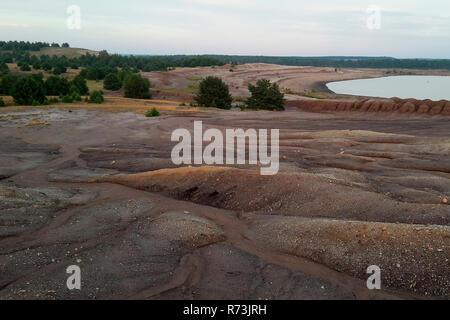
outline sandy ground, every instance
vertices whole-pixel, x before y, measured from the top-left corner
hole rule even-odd
[[[41,108],[1,108],[0,117],[0,299],[292,299],[414,299],[450,297],[450,161],[450,123],[446,117],[394,113],[390,115],[344,112],[310,113],[291,107],[281,113],[205,110],[180,108],[177,101],[144,101],[139,103],[110,96],[102,107],[79,105]],[[281,130],[280,143],[281,167],[278,176],[262,177],[257,167],[175,167],[170,160],[172,130],[179,128],[192,129],[194,120],[202,120],[205,128],[276,128]],[[82,291],[69,291],[66,287],[66,267],[73,264],[80,265],[82,272]],[[366,287],[366,268],[377,264],[382,270],[382,291],[369,291]],[[156,105],[163,113],[159,118],[144,118],[142,112]]]
[[[306,95],[310,95],[312,90],[320,91],[319,97],[328,98],[345,97],[339,95],[335,95],[324,85],[329,82],[346,80],[381,77],[392,75],[393,69],[368,69],[313,67],[295,67],[258,63],[234,66],[228,65],[220,67],[188,68],[181,68],[168,72],[153,72],[143,73],[143,76],[147,77],[155,88],[155,94],[164,97],[174,96],[181,99],[192,100],[192,93],[189,87],[208,76],[215,76],[219,77],[228,84],[232,95],[236,98],[245,98],[249,96],[248,87],[249,82],[253,84],[259,79],[264,78],[279,84],[280,88],[286,91],[288,100],[304,100]],[[410,73],[421,75],[450,75],[450,71],[436,70],[404,70],[396,69],[397,74]]]

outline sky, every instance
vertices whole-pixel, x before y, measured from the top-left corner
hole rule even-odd
[[[349,1],[325,0],[315,1],[307,0],[170,0],[161,1],[145,0],[1,0],[0,21],[0,40],[14,40],[56,42],[69,42],[71,46],[124,54],[214,54],[300,56],[390,56],[400,58],[450,58],[450,0],[391,0]],[[74,5],[80,9],[79,19],[67,9]],[[80,29],[72,28],[78,20]]]

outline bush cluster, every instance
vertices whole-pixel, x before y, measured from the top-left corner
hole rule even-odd
[[[273,110],[275,111],[284,110],[285,101],[284,94],[280,91],[279,86],[275,83],[270,83],[270,81],[265,79],[260,79],[255,85],[249,84],[248,88],[251,94],[251,97],[245,101],[245,105],[238,105],[242,109],[252,109]],[[219,108],[224,109],[230,109],[232,105],[232,98],[229,92],[229,88],[220,78],[214,77],[208,77],[200,83],[199,92],[194,99],[198,106]]]
[[[88,101],[90,103],[100,104],[104,102],[103,92],[101,91],[93,91],[90,95]]]
[[[145,117],[156,117],[160,116],[160,115],[159,111],[155,108],[151,108],[153,109],[147,111],[145,115],[147,116]]]
[[[21,105],[38,104],[43,104],[47,96],[57,96],[66,97],[66,101],[70,99],[67,97],[86,95],[89,91],[86,82],[81,76],[77,76],[71,81],[65,78],[56,76],[51,76],[45,81],[41,73],[23,77],[19,77],[7,75],[0,78],[0,94],[13,96],[15,103]]]
[[[230,109],[232,105],[233,100],[229,92],[229,87],[221,79],[217,77],[209,76],[200,82],[199,88],[199,92],[195,98],[195,102],[200,106],[207,107],[211,107],[223,109]]]
[[[151,99],[152,96],[149,90],[150,88],[150,83],[148,79],[144,78],[138,74],[131,74],[126,77],[124,81],[124,96],[128,98],[147,99]]]

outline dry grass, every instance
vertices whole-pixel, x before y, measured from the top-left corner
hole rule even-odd
[[[102,80],[86,80],[87,84],[88,87],[90,92],[95,91],[100,91],[100,90],[106,93],[109,92],[108,90],[104,89],[104,81]]]
[[[43,121],[38,119],[35,119],[30,121],[25,125],[28,126],[45,126],[43,125],[47,126],[51,124],[51,123],[47,121]]]
[[[201,108],[195,107],[179,107],[181,101],[173,100],[142,100],[111,96],[105,95],[105,102],[101,104],[90,104],[85,102],[69,103],[60,103],[43,106],[9,106],[0,108],[0,113],[3,111],[7,112],[11,111],[15,111],[32,108],[37,109],[61,108],[66,109],[94,109],[109,112],[122,112],[135,111],[139,114],[143,114],[155,107],[158,111],[175,112],[196,112],[201,110]],[[12,97],[3,97],[5,103],[9,104],[13,103]]]
[[[187,88],[155,88],[158,90],[174,93],[187,94],[197,94],[199,91],[200,80],[202,80],[202,78],[198,77],[189,77],[187,78],[190,82]]]
[[[60,48],[47,47],[49,48],[44,48],[39,51],[36,52],[30,51],[30,54],[38,56],[45,55],[54,56],[52,55],[61,56],[65,56],[68,58],[75,58],[84,55],[89,52],[89,54],[94,55],[98,55],[98,52],[96,51],[86,49],[78,48],[66,48],[58,47]]]
[[[33,70],[29,71],[21,71],[17,64],[13,63],[11,64],[7,64],[11,75],[20,76],[26,75],[27,76],[34,74],[42,73],[45,79],[49,78],[50,76],[54,76],[54,74],[53,73],[42,70],[38,70],[31,68]],[[72,69],[68,68],[66,73],[59,75],[62,77],[64,77],[70,80],[74,78],[81,72],[81,68],[79,69]]]
[[[14,99],[10,96],[1,96],[1,97],[3,100],[6,106],[5,107],[1,107],[0,110],[3,108],[6,108],[8,106],[14,105]]]

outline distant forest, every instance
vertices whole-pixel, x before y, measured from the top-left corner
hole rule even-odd
[[[3,51],[39,51],[44,48],[49,47],[60,47],[58,43],[51,43],[53,44],[42,42],[35,42],[15,41],[0,41],[0,50]],[[62,47],[69,47],[69,43],[63,43],[61,46]]]
[[[67,43],[62,44],[38,42],[34,43],[13,41],[6,42],[0,40],[0,64],[4,70],[5,63],[16,63],[22,71],[30,71],[31,67],[36,70],[42,70],[53,73],[57,75],[65,73],[68,68],[77,69],[81,67],[88,69],[92,75],[97,73],[99,77],[91,76],[91,80],[101,79],[113,69],[119,68],[135,72],[166,71],[172,68],[183,67],[221,66],[226,63],[222,60],[205,55],[175,56],[141,56],[110,54],[103,50],[97,55],[87,53],[79,57],[69,58],[63,55],[59,56],[54,55],[50,56],[46,54],[39,55],[38,51],[46,47],[67,48],[71,46]]]
[[[212,55],[211,57],[219,60],[232,62],[236,64],[251,63],[261,63],[276,64],[290,66],[310,66],[323,67],[346,68],[363,68],[412,69],[441,69],[450,70],[450,59],[399,59],[388,57],[286,57],[264,56],[240,56],[218,55]]]
[[[343,68],[376,68],[399,69],[441,69],[450,70],[450,59],[398,59],[387,57],[287,57],[253,56],[209,55],[170,55],[165,56],[139,55],[126,55],[112,54],[102,51],[97,55],[87,53],[79,57],[71,58],[60,56],[39,55],[37,52],[44,48],[51,47],[70,48],[69,43],[64,44],[39,42],[0,41],[0,73],[7,74],[6,63],[17,63],[22,71],[28,71],[32,68],[36,70],[43,70],[58,75],[66,72],[67,68],[77,69],[81,67],[86,69],[87,79],[103,79],[105,75],[118,68],[136,72],[165,71],[178,67],[189,67],[220,66],[230,63],[234,65],[248,63],[266,63],[293,66],[309,66]]]

